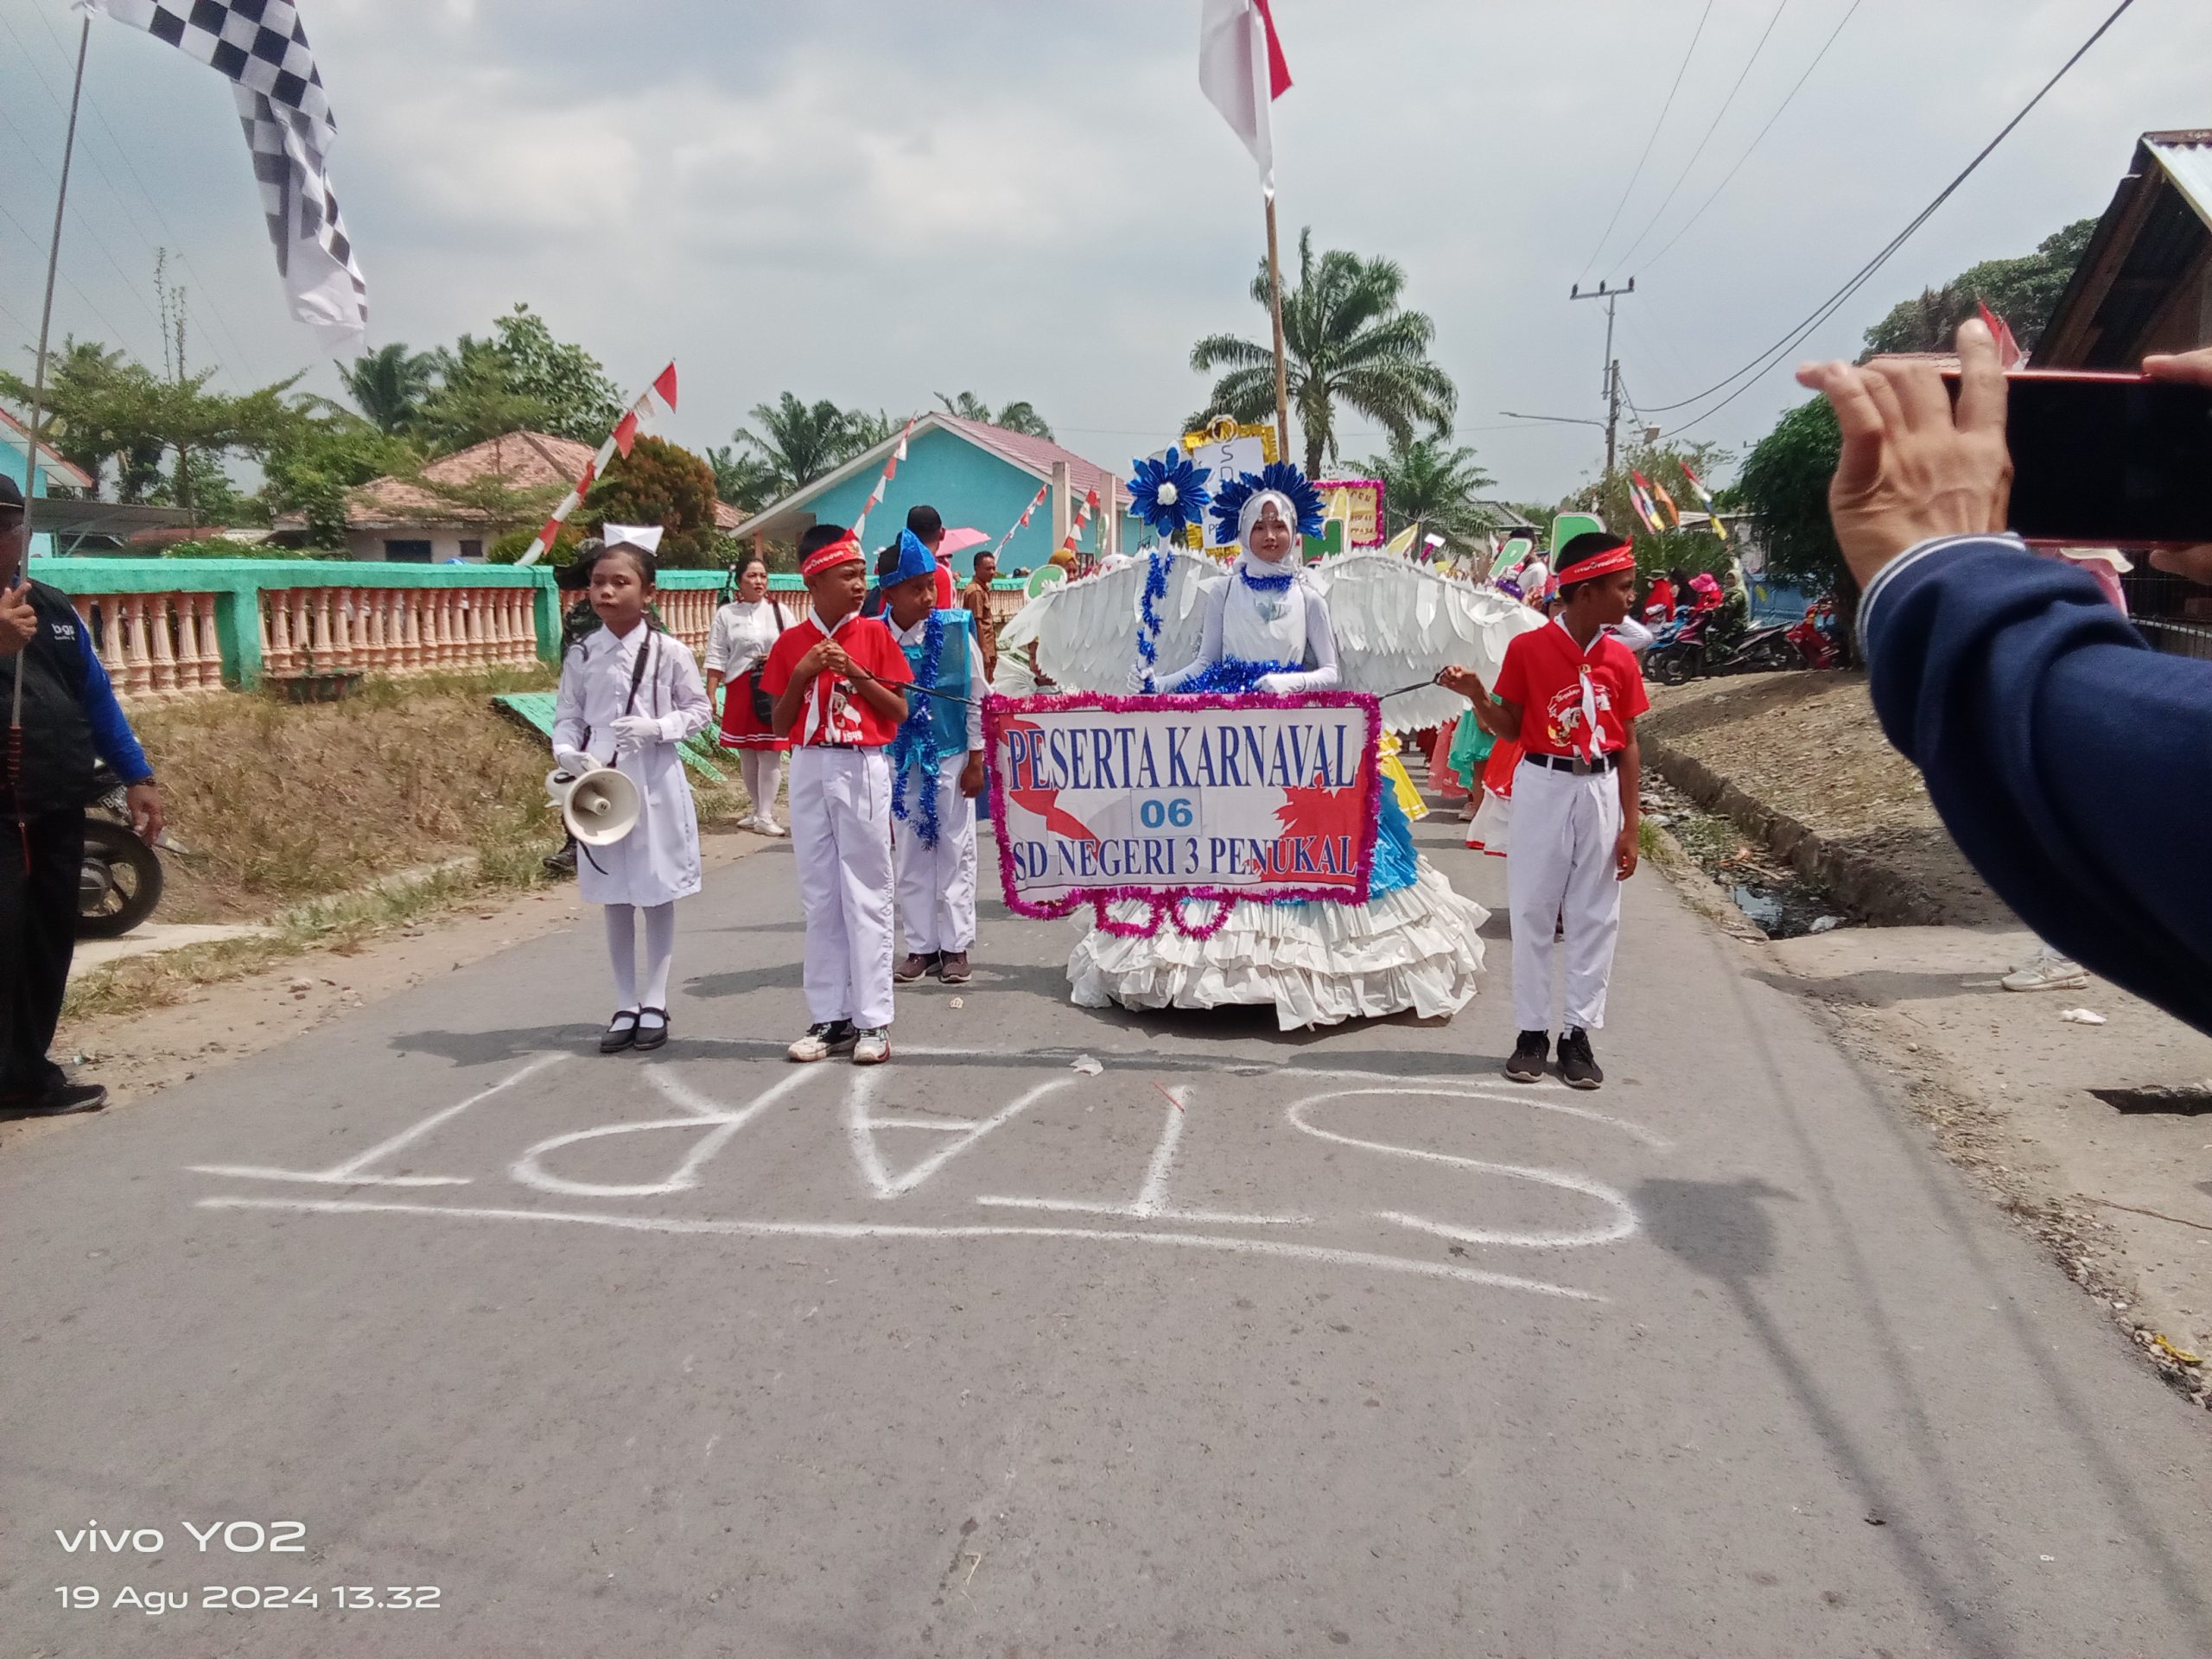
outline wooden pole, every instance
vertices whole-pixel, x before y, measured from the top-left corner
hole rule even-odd
[[[1275,378],[1275,399],[1279,460],[1289,460],[1287,369],[1274,189],[1270,183],[1265,189],[1265,207]]]

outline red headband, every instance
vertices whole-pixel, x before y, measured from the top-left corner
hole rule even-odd
[[[1593,555],[1557,572],[1554,581],[1561,588],[1589,580],[1635,568],[1635,556],[1632,543],[1624,542],[1612,549]]]
[[[849,531],[837,540],[811,553],[802,564],[801,577],[806,578],[849,562],[861,562],[865,558],[857,538]]]

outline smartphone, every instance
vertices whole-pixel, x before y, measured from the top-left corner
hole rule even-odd
[[[2009,512],[2009,527],[2030,542],[2131,549],[2212,544],[2212,389],[2153,381],[2131,374],[2025,371],[2008,374],[2007,439],[2015,469]],[[1957,375],[1944,377],[1955,400],[1958,391]]]

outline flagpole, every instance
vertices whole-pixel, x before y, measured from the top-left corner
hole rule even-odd
[[[1263,188],[1264,194],[1275,379],[1275,403],[1279,460],[1289,461],[1287,387],[1287,367],[1279,254],[1275,194],[1271,179]]]

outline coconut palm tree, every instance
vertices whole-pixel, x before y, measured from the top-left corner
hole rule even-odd
[[[767,471],[766,487],[771,499],[788,494],[833,469],[851,455],[852,417],[825,398],[807,405],[786,390],[777,404],[755,405],[749,414],[760,430],[741,426],[733,435],[736,445],[760,462]]]
[[[1364,469],[1384,482],[1388,531],[1393,533],[1417,520],[1451,539],[1470,545],[1491,525],[1491,514],[1477,502],[1476,493],[1492,485],[1494,480],[1477,464],[1474,450],[1437,436],[1423,436],[1406,444],[1394,444],[1386,454],[1372,457],[1363,463]]]
[[[1332,250],[1315,258],[1309,227],[1300,232],[1296,279],[1282,293],[1289,403],[1302,436],[1309,476],[1338,454],[1335,413],[1338,402],[1382,425],[1396,445],[1411,444],[1420,424],[1446,430],[1456,406],[1456,390],[1446,374],[1428,356],[1435,326],[1426,314],[1401,308],[1406,273],[1396,263]],[[1190,363],[1202,373],[1224,370],[1211,391],[1211,407],[1242,421],[1265,421],[1274,412],[1272,345],[1216,334],[1196,342]],[[1264,260],[1250,291],[1264,310],[1270,298]]]
[[[961,418],[974,420],[1050,442],[1055,440],[1053,432],[1028,400],[1010,401],[995,414],[988,404],[971,391],[963,391],[956,397],[936,394],[947,412]]]
[[[370,422],[388,435],[398,435],[413,424],[435,385],[441,365],[439,353],[412,353],[404,343],[394,342],[356,359],[351,369],[340,365],[340,376],[349,395]]]

